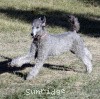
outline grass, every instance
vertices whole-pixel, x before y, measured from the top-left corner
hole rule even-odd
[[[96,0],[94,0],[94,3],[88,2],[90,0],[86,0],[86,2],[83,2],[83,0],[61,0],[63,1],[57,0],[0,0],[0,99],[100,99],[100,72],[99,74],[100,68],[100,33],[100,3]],[[74,55],[70,53],[66,53],[62,55],[54,57],[52,57],[48,59],[37,77],[30,81],[27,81],[23,79],[24,77],[29,71],[32,67],[30,64],[24,66],[20,68],[16,67],[8,67],[7,64],[9,61],[15,57],[20,56],[27,53],[27,52],[30,47],[32,40],[30,36],[31,30],[31,24],[33,19],[37,17],[44,16],[44,14],[47,18],[47,30],[51,33],[58,33],[67,31],[67,21],[66,17],[68,14],[72,14],[76,15],[79,19],[81,25],[80,34],[83,38],[85,42],[85,44],[90,50],[93,55],[93,73],[89,74],[84,73],[85,69],[83,63],[78,60]],[[33,61],[32,64],[34,64]]]

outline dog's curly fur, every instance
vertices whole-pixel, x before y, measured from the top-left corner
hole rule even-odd
[[[74,29],[77,33],[79,31],[80,27],[80,23],[79,23],[77,18],[75,16],[71,15],[69,15],[68,18],[69,25],[69,29],[70,31],[74,31]]]
[[[71,25],[70,31],[64,33],[58,34],[50,34],[46,31],[45,27],[46,19],[45,17],[42,21],[41,18],[37,19],[36,18],[33,22],[32,28],[32,32],[31,34],[33,38],[33,42],[32,42],[30,50],[28,54],[24,56],[16,58],[11,61],[11,65],[14,66],[21,66],[26,63],[29,63],[30,61],[35,59],[35,65],[29,73],[26,79],[30,80],[31,79],[36,76],[43,65],[48,56],[60,55],[61,53],[65,52],[70,51],[76,54],[76,56],[82,60],[86,67],[87,72],[90,73],[91,73],[92,69],[92,65],[91,60],[92,60],[92,56],[90,52],[84,44],[84,43],[81,37],[76,33],[79,29],[79,23],[77,18],[73,16],[70,16],[69,19],[69,21]]]

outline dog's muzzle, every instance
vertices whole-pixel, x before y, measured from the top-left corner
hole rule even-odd
[[[31,33],[31,37],[34,38],[35,37],[33,33]]]
[[[33,35],[35,34],[31,33],[31,37],[34,39],[38,38],[40,36],[36,35]]]

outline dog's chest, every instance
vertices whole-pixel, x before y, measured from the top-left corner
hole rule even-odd
[[[41,39],[37,37],[33,39],[33,43],[35,44],[37,48],[42,48],[44,45],[43,39],[42,41]]]

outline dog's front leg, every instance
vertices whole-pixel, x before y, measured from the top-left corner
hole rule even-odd
[[[31,46],[30,50],[27,55],[15,58],[11,61],[10,65],[13,66],[18,66],[19,67],[26,63],[28,63],[33,59],[34,59],[36,51],[36,47],[34,43],[32,43]]]
[[[34,66],[27,76],[26,80],[30,80],[38,74],[40,70],[43,65],[44,62],[48,55],[48,51],[44,50],[45,49],[40,49],[40,51],[38,51],[38,56],[37,57],[35,66]]]
[[[35,65],[32,69],[27,76],[26,80],[30,80],[38,74],[40,70],[43,65],[44,61],[42,60],[36,60],[36,64]]]

